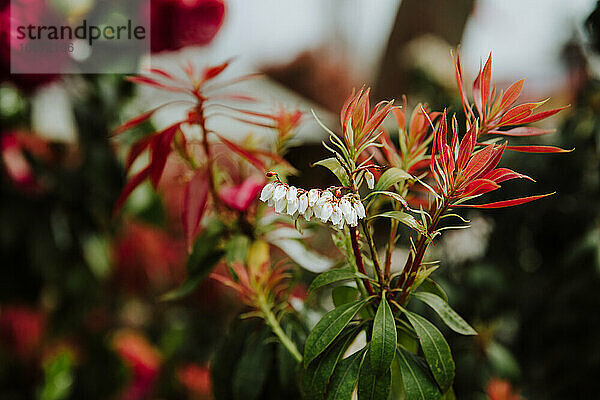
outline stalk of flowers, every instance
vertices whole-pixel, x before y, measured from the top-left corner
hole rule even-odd
[[[324,223],[331,222],[337,229],[343,229],[346,224],[351,227],[357,227],[358,220],[366,217],[364,206],[357,195],[353,193],[341,194],[340,188],[326,189],[313,189],[307,190],[289,185],[280,181],[277,176],[277,180],[269,183],[262,189],[260,200],[265,202],[277,212],[287,214],[295,218],[302,216],[306,221],[310,221],[313,216]],[[273,176],[273,173],[268,173],[268,176]]]

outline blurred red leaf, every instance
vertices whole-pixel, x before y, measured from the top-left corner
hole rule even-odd
[[[154,139],[154,135],[149,135],[139,140],[132,145],[128,153],[125,165],[126,170],[130,169],[133,163],[144,150],[151,144],[153,139]]]
[[[154,186],[157,187],[163,172],[168,156],[171,151],[171,144],[175,135],[179,128],[180,123],[176,123],[163,130],[162,132],[154,136],[151,141],[152,158],[151,163],[151,179]]]
[[[149,165],[140,171],[126,183],[115,204],[113,211],[113,215],[116,215],[122,206],[125,201],[133,191],[136,188],[150,175],[151,171],[151,165]]]
[[[222,136],[217,134],[222,143],[226,145],[230,149],[241,156],[256,167],[258,169],[262,171],[266,169],[264,162],[254,155],[248,150],[241,147],[237,144],[227,139]]]
[[[199,169],[188,183],[184,191],[182,212],[182,220],[185,238],[188,249],[191,249],[194,239],[198,232],[201,220],[204,214],[209,194],[209,177],[206,169]]]

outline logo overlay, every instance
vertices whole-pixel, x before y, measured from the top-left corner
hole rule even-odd
[[[103,73],[136,73],[141,55],[150,54],[150,0],[108,1],[72,0],[11,0],[10,9],[10,42],[11,74],[36,73],[57,73],[61,74],[80,73],[96,74]]]

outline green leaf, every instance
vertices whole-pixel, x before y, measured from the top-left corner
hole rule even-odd
[[[451,329],[458,333],[465,335],[477,335],[476,331],[441,298],[434,294],[425,292],[415,292],[412,296],[422,301],[431,307]]]
[[[60,352],[44,362],[43,368],[44,372],[44,383],[39,393],[38,400],[60,400],[69,398],[73,388],[74,378],[74,362],[73,357],[70,352],[65,350]]]
[[[403,170],[396,167],[391,167],[386,170],[381,176],[377,182],[374,188],[375,191],[380,191],[385,190],[394,185],[402,181],[413,178],[409,173]]]
[[[413,313],[409,311],[405,311],[406,316],[418,335],[421,347],[435,379],[444,393],[451,386],[454,379],[455,366],[449,346],[440,331],[431,323],[420,315]]]
[[[307,400],[320,400],[324,398],[327,386],[337,364],[342,357],[348,347],[357,335],[359,331],[356,326],[346,329],[324,352],[311,362],[305,372],[303,379],[303,388],[305,396]]]
[[[332,293],[332,297],[335,307],[338,307],[342,305],[356,300],[359,294],[359,290],[354,287],[346,286],[338,286],[333,289]]]
[[[242,354],[247,337],[251,334],[258,325],[258,319],[246,319],[244,320],[237,318],[231,325],[229,333],[217,350],[210,364],[211,379],[213,394],[216,400],[233,400],[233,391],[231,383],[238,363]]]
[[[282,389],[289,392],[293,389],[297,390],[297,368],[299,364],[286,347],[278,340],[277,347],[277,360],[279,376],[279,381]],[[306,338],[306,332],[303,326],[299,321],[289,314],[282,319],[281,324],[282,328],[285,333],[296,345],[301,352],[302,346]]]
[[[416,275],[413,287],[415,290],[420,287],[423,282],[434,272],[439,268],[439,265],[433,265],[435,266],[423,267],[425,268],[420,268]]]
[[[329,169],[332,173],[336,176],[343,186],[350,186],[349,179],[345,170],[340,163],[335,157],[331,157],[314,163],[313,166],[318,165],[322,166]]]
[[[355,388],[359,377],[360,368],[365,354],[365,349],[362,349],[339,362],[334,372],[325,398],[328,400],[351,400]]]
[[[374,319],[372,337],[370,344],[370,362],[375,373],[380,374],[389,369],[395,355],[397,338],[397,334],[394,317],[387,301],[384,295],[379,305]]]
[[[253,332],[247,339],[244,347],[244,351],[236,367],[232,383],[233,389],[233,398],[237,400],[255,400],[261,398],[261,393],[266,382],[269,371],[268,367],[271,356],[270,346],[268,342],[270,335],[270,330],[265,327],[262,330]]]
[[[430,278],[426,278],[418,287],[418,291],[422,292],[426,292],[434,294],[440,297],[445,301],[448,302],[448,298],[443,288],[437,283]]]
[[[327,285],[333,283],[346,280],[351,280],[357,278],[368,278],[364,275],[360,274],[353,271],[349,268],[337,268],[322,273],[315,278],[311,284],[308,290],[309,294],[312,291]]]
[[[218,221],[209,225],[195,240],[192,252],[188,258],[186,266],[187,270],[187,276],[184,282],[177,288],[159,297],[161,301],[168,301],[178,299],[187,295],[194,291],[197,287],[212,270],[215,265],[219,262],[226,252],[218,247],[225,227]]]
[[[364,361],[361,367],[358,388],[358,400],[387,400],[391,387],[391,371],[389,368],[378,374],[373,369],[371,363]],[[371,349],[369,349],[364,359],[369,359]]]
[[[397,354],[397,358],[402,378],[402,381],[406,400],[435,400],[440,398],[441,394],[437,386],[430,376],[428,372],[416,359],[414,355],[399,347]]]
[[[411,215],[405,212],[401,211],[389,211],[382,213],[378,214],[369,218],[369,220],[380,217],[392,218],[411,228],[415,230],[419,233],[423,235],[427,236],[427,232],[420,222],[419,222]]]
[[[306,341],[305,346],[304,363],[305,367],[328,347],[350,322],[358,311],[367,303],[367,300],[360,300],[338,307],[324,315],[310,333]]]

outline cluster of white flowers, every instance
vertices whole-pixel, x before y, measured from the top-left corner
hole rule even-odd
[[[268,205],[274,207],[276,212],[281,213],[286,213],[294,217],[301,215],[308,221],[314,216],[324,222],[330,222],[341,230],[346,222],[349,226],[357,226],[359,219],[365,218],[365,209],[359,198],[353,194],[347,194],[338,198],[329,190],[312,189],[308,191],[294,187],[278,181],[268,183],[263,189],[260,196],[260,200],[268,203]]]

